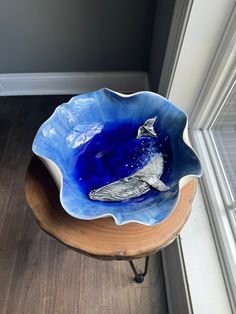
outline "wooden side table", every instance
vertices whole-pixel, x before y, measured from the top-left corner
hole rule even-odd
[[[37,222],[43,230],[64,244],[77,251],[95,258],[106,259],[128,260],[134,273],[136,282],[142,282],[147,272],[148,266],[148,256],[162,249],[172,242],[177,236],[186,222],[191,211],[192,204],[196,189],[196,178],[188,183],[182,190],[180,199],[176,208],[170,216],[157,226],[149,227],[135,223],[131,223],[121,226],[117,226],[112,218],[104,218],[93,220],[82,220],[76,219],[67,214],[60,204],[58,190],[53,180],[41,161],[37,158],[33,157],[27,169],[25,184],[25,190],[27,201]],[[146,256],[144,273],[138,274],[132,260]]]

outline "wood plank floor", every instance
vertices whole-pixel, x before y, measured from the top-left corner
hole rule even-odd
[[[0,97],[0,314],[78,314],[141,314],[168,313],[160,254],[153,255],[150,260],[149,272],[143,284],[139,285],[134,282],[129,264],[124,261],[100,261],[79,254],[64,246],[43,232],[35,222],[26,203],[24,193],[24,181],[25,171],[32,155],[31,146],[35,134],[39,126],[52,113],[56,106],[68,100],[71,96],[30,96],[26,97]],[[139,259],[136,263],[141,269],[144,261]]]

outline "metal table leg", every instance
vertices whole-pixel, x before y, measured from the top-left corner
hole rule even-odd
[[[131,267],[135,276],[134,279],[137,283],[142,283],[144,280],[145,275],[146,275],[148,270],[149,256],[146,256],[145,259],[145,265],[144,272],[142,273],[138,273],[136,269],[132,260],[129,261]]]

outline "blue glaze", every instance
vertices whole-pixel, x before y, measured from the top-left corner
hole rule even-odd
[[[168,139],[167,133],[162,130],[158,138],[144,137],[140,139],[136,139],[137,131],[140,125],[132,124],[120,124],[115,126],[108,123],[99,134],[98,134],[87,144],[85,150],[83,145],[77,148],[77,152],[76,153],[78,157],[75,169],[74,170],[74,175],[81,189],[87,196],[91,190],[99,188],[113,182],[129,176],[135,173],[146,165],[154,155],[161,152],[166,162],[164,170],[163,177],[167,177],[172,160],[172,154]],[[148,195],[143,196],[148,198]],[[132,202],[135,200],[129,200]]]
[[[33,144],[33,150],[37,155],[49,158],[57,164],[63,176],[63,185],[60,197],[62,205],[68,213],[75,217],[83,219],[92,219],[109,214],[114,216],[116,223],[121,224],[131,221],[135,221],[148,225],[154,225],[160,222],[168,216],[174,208],[178,199],[179,193],[178,183],[183,176],[190,175],[201,176],[201,165],[195,153],[183,140],[183,132],[187,119],[186,114],[164,98],[156,94],[148,92],[137,93],[129,97],[123,97],[107,89],[101,90],[74,97],[66,104],[59,106],[52,115],[39,129]],[[164,160],[164,171],[160,179],[172,189],[166,192],[160,192],[153,189],[140,197],[121,202],[102,202],[90,200],[88,196],[90,191],[133,174],[147,164],[153,155],[162,152]],[[158,138],[145,137],[136,139],[138,129],[146,120],[156,116],[155,130],[158,135]]]

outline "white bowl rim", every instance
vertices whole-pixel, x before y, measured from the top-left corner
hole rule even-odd
[[[65,211],[71,216],[78,219],[89,220],[93,220],[101,218],[112,217],[117,225],[124,225],[130,223],[136,223],[151,227],[152,226],[160,224],[166,220],[173,212],[177,206],[181,194],[181,190],[185,185],[191,181],[193,177],[201,177],[203,173],[202,166],[200,174],[196,175],[193,174],[187,175],[181,178],[178,183],[179,192],[176,201],[175,205],[170,213],[160,222],[152,224],[145,223],[134,219],[132,220],[128,220],[120,222],[117,219],[113,214],[109,213],[95,216],[91,218],[81,218],[69,212],[67,208],[63,204],[62,192],[63,190],[63,176],[60,169],[55,162],[48,158],[35,152],[33,148],[32,149],[33,153],[38,156],[44,164],[53,178],[59,190],[59,195],[61,204]],[[186,112],[170,101],[166,98],[156,93],[149,91],[141,91],[130,94],[125,94],[118,92],[112,90],[108,88],[103,88],[99,90],[107,90],[118,95],[119,96],[125,98],[131,97],[136,95],[146,93],[161,97],[163,100],[168,101],[176,108],[184,114],[186,118],[186,123],[183,132],[182,138],[184,143],[194,152],[198,159],[201,165],[200,159],[198,155],[190,143],[188,132],[188,116]],[[57,107],[49,118],[45,120],[43,124],[49,121],[54,114]],[[72,102],[76,96],[73,96],[66,104]]]

